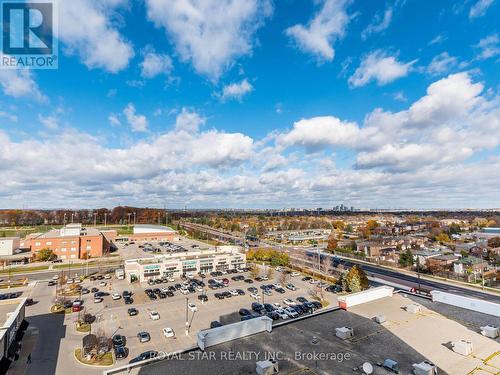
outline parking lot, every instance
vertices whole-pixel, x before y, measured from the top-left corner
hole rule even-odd
[[[191,293],[184,295],[178,291],[174,292],[174,296],[161,299],[150,300],[143,290],[158,288],[166,288],[182,282],[180,280],[151,286],[146,283],[137,283],[131,284],[124,280],[117,280],[114,276],[109,280],[84,281],[82,286],[88,288],[96,287],[101,291],[109,293],[101,303],[94,303],[93,292],[82,296],[86,311],[96,315],[97,320],[92,329],[94,333],[101,329],[108,335],[120,334],[126,337],[126,345],[129,349],[129,356],[121,362],[127,362],[144,351],[151,350],[170,352],[196,345],[196,333],[200,330],[209,328],[212,321],[218,321],[223,324],[233,323],[240,320],[239,309],[244,308],[251,310],[251,303],[257,301],[249,295],[248,287],[256,287],[261,298],[258,302],[273,303],[278,302],[285,307],[283,300],[287,298],[294,300],[300,296],[310,299],[309,291],[313,287],[310,283],[300,280],[302,276],[292,277],[288,280],[298,288],[294,291],[285,288],[285,293],[281,294],[271,290],[272,295],[263,295],[260,285],[278,283],[280,273],[276,271],[273,280],[261,281],[255,281],[251,284],[241,281],[234,281],[230,278],[239,274],[249,278],[248,272],[221,276],[230,280],[228,285],[222,289],[212,290],[207,287],[201,292]],[[215,298],[214,294],[234,289],[242,289],[246,295],[234,296],[220,300]],[[133,304],[125,304],[123,298],[114,301],[110,295],[115,292],[122,294],[124,290],[132,292]],[[151,338],[149,342],[141,343],[137,337],[139,331],[149,332]],[[175,338],[165,338],[161,330],[167,327],[172,328],[175,334]],[[324,291],[324,295],[331,304],[337,304],[336,295]],[[136,308],[140,312],[135,316],[129,316],[127,310],[132,307]],[[157,320],[152,320],[149,315],[153,311],[157,311],[161,317]],[[208,301],[203,303],[197,297],[205,292],[208,297]],[[187,303],[195,303],[197,311],[186,309]],[[189,324],[189,335],[185,334],[186,310]],[[204,279],[206,287],[211,276]],[[99,282],[106,282],[106,286],[100,286]]]

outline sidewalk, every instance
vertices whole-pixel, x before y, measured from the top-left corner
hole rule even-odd
[[[17,361],[13,361],[8,371],[8,375],[24,375],[27,371],[28,367],[35,365],[34,363],[28,364],[27,359],[30,354],[33,357],[32,353],[38,340],[39,332],[38,328],[29,326],[27,329],[21,342],[22,345],[19,359]]]

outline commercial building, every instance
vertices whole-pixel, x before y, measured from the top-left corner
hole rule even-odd
[[[138,224],[133,226],[133,234],[126,236],[121,236],[117,238],[117,241],[123,242],[134,241],[140,242],[151,241],[172,241],[178,237],[178,232],[166,226],[146,224]]]
[[[21,340],[22,336],[20,332],[25,330],[28,324],[24,319],[25,317],[25,307],[27,299],[25,298],[16,298],[14,299],[0,300],[0,373],[6,373],[2,371],[6,369],[14,358],[20,346],[19,341]]]
[[[41,249],[50,249],[60,259],[83,259],[100,257],[108,253],[110,249],[111,242],[107,235],[96,228],[87,228],[79,224],[69,224],[60,229],[54,229],[44,233],[40,233],[29,235],[23,242],[23,246],[31,248],[31,253],[35,256]]]
[[[18,237],[2,237],[4,238],[0,238],[0,256],[9,256],[14,254],[14,252],[20,248],[20,238]]]
[[[155,279],[167,276],[177,278],[186,273],[208,273],[214,271],[224,271],[230,269],[240,269],[246,266],[246,258],[245,254],[240,252],[240,248],[236,246],[221,246],[210,250],[191,251],[186,253],[172,253],[157,255],[151,258],[130,259],[125,261],[125,272],[127,280],[132,281],[138,280],[142,282],[151,279]]]

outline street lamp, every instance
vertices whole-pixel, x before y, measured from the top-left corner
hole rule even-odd
[[[133,222],[135,227],[136,223],[136,212],[133,213],[134,217],[134,221]]]
[[[188,336],[189,334],[189,330],[188,313],[188,302],[189,298],[187,296],[186,299],[186,304],[185,321],[185,335]]]

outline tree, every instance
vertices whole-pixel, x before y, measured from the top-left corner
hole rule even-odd
[[[291,276],[290,277],[290,273],[282,271],[279,278],[279,282],[281,285],[285,285],[288,284],[289,281]]]
[[[40,261],[49,261],[54,259],[58,257],[53,253],[53,252],[51,249],[47,248],[43,248],[36,253],[36,259]]]
[[[257,265],[253,264],[252,264],[250,268],[250,277],[254,279],[260,275],[260,271]]]
[[[442,243],[445,243],[450,242],[450,238],[449,237],[445,232],[442,232],[435,236],[435,241]]]
[[[337,240],[335,239],[333,235],[330,235],[329,237],[327,246],[326,250],[329,251],[333,251],[337,248],[338,244]]]
[[[267,270],[266,275],[269,280],[271,280],[273,278],[274,274],[274,268],[272,267],[267,267]]]
[[[487,243],[488,245],[488,247],[495,248],[500,247],[500,236],[497,236],[490,238]]]
[[[400,266],[405,267],[413,265],[413,255],[410,249],[407,249],[406,251],[400,254],[398,263],[399,263]]]
[[[345,276],[345,282],[347,287],[349,291],[354,292],[358,292],[367,289],[369,286],[369,282],[367,277],[365,273],[362,269],[355,265],[349,270]]]

